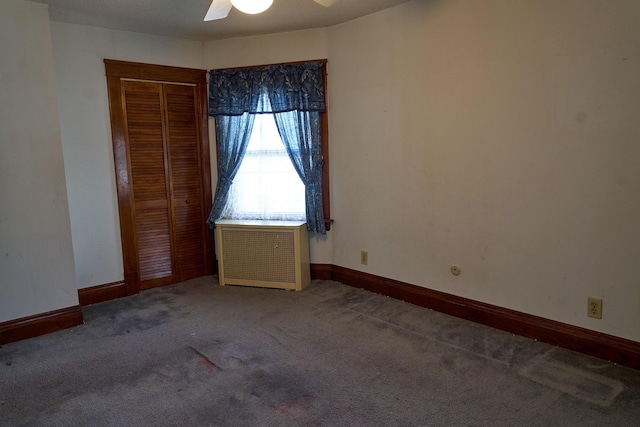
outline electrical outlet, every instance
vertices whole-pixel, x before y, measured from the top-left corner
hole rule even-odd
[[[600,319],[602,318],[602,299],[600,298],[588,297],[587,317],[590,317]]]
[[[461,273],[461,267],[457,265],[453,264],[450,268],[452,274],[456,276],[460,275]]]
[[[361,264],[364,265],[368,265],[368,252],[366,251],[361,251]]]

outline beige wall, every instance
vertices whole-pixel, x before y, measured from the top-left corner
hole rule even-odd
[[[210,69],[263,65],[286,62],[322,59],[327,59],[327,29],[314,29],[287,33],[283,33],[264,36],[239,38],[204,43],[205,66]]]
[[[67,183],[78,289],[123,280],[123,267],[109,111],[104,62],[104,58],[203,69],[203,43],[197,42],[55,22],[51,22],[55,71]]]
[[[450,0],[444,1],[416,1],[329,29],[329,69],[331,76],[331,136],[334,230],[333,263],[631,339],[640,340],[640,198],[640,120],[640,3],[636,1],[573,1]],[[604,316],[601,321],[586,317],[586,299],[590,295],[604,298]],[[369,267],[359,265],[360,249],[369,250]],[[448,268],[455,263],[463,267],[461,276],[453,277]]]
[[[78,298],[74,272],[74,264],[57,104],[47,8],[42,5],[15,0],[3,0],[0,5],[0,322],[78,305]]]

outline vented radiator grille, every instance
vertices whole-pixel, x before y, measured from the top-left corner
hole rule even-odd
[[[297,221],[255,221],[221,220],[216,223],[216,233],[217,253],[219,264],[219,280],[221,285],[231,284],[238,285],[270,287],[300,290],[310,283],[309,242],[305,222]]]
[[[280,230],[276,231],[262,230],[244,230],[236,228],[221,229],[222,239],[222,245],[224,249],[224,270],[226,279],[235,278],[253,280],[260,280],[287,283],[295,283],[295,269],[294,234],[292,230]]]

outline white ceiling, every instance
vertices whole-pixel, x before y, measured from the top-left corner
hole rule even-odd
[[[225,20],[204,22],[203,19],[209,7],[211,0],[31,0],[49,5],[50,20],[56,21],[102,27],[106,28],[205,41],[210,41],[234,37],[267,34],[330,26],[351,20],[407,1],[409,0],[338,0],[333,6],[326,8],[310,0],[275,0],[270,9],[259,15],[246,15],[234,8]]]

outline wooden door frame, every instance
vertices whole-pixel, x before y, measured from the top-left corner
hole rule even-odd
[[[127,295],[132,295],[140,292],[140,284],[136,253],[135,228],[132,185],[130,180],[131,172],[128,160],[126,141],[126,129],[124,123],[124,113],[122,105],[122,79],[130,79],[163,83],[193,84],[196,88],[197,104],[197,118],[200,131],[203,199],[204,205],[202,222],[206,223],[208,213],[206,207],[212,205],[210,155],[209,148],[206,70],[177,67],[104,59],[107,81],[115,167],[123,257],[125,290]],[[212,274],[212,261],[213,233],[209,232],[205,239],[205,255],[206,274]]]

